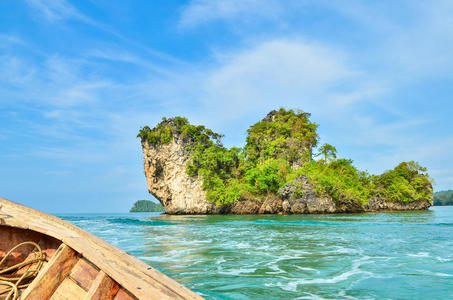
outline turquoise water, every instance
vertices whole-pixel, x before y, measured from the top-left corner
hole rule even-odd
[[[141,259],[209,299],[453,299],[453,207],[435,207],[427,211],[329,215],[279,216],[161,216],[156,213],[96,214],[59,215]]]

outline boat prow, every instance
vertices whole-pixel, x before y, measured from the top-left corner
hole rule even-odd
[[[37,243],[44,257],[42,267],[32,281],[20,288],[18,293],[19,299],[37,299],[41,300],[50,299],[116,299],[203,299],[202,297],[184,286],[143,262],[94,235],[89,233],[70,223],[56,217],[4,199],[0,197],[0,261],[11,248],[23,242]],[[3,263],[7,265],[17,264],[27,259],[34,247],[30,244],[17,248]],[[0,299],[6,298],[7,293],[2,294],[0,286]]]

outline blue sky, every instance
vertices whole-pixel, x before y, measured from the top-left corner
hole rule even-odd
[[[435,190],[453,189],[453,126],[451,120],[453,109],[453,2],[448,0],[413,1],[257,0],[128,1],[94,0],[79,1],[59,0],[0,1],[0,196],[49,212],[126,212],[137,199],[153,199],[147,192],[140,143],[135,137],[141,125],[153,126],[164,116],[184,115],[195,124],[202,124],[226,135],[224,142],[227,146],[242,146],[248,126],[259,120],[270,110],[281,107],[298,108],[312,113],[312,120],[320,124],[321,141],[334,144],[342,157],[352,158],[356,166],[378,174],[403,161],[416,160],[428,168],[436,183]]]

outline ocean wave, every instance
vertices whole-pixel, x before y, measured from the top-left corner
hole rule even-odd
[[[453,260],[453,259],[448,258],[436,257],[437,260],[441,262],[449,262]]]
[[[163,225],[175,225],[172,223],[163,221],[151,220],[144,220],[128,218],[114,218],[112,219],[108,219],[106,220],[110,223],[118,224],[135,225],[152,225],[156,226]]]
[[[409,253],[408,256],[415,257],[428,257],[430,256],[429,253],[425,252],[421,252],[417,253]]]
[[[253,273],[258,269],[254,268],[237,268],[239,269],[235,269],[227,271],[225,270],[219,269],[218,274],[229,275],[237,276],[238,275],[245,274],[249,274]]]

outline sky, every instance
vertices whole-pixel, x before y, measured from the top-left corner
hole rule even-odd
[[[320,0],[187,0],[126,1],[112,0],[20,0],[0,2],[0,196],[51,213],[126,212],[137,199],[154,199],[147,191],[140,140],[135,137],[142,125],[155,126],[162,117],[185,116],[194,124],[202,124],[224,135],[224,145],[243,146],[247,128],[264,117],[270,111],[281,107],[299,109],[312,113],[311,120],[319,124],[320,143],[335,144],[340,157],[351,158],[358,168],[377,174],[392,168],[402,161],[416,160],[428,169],[435,182],[435,190],[453,189],[453,95],[453,2],[449,0],[412,1]]]

